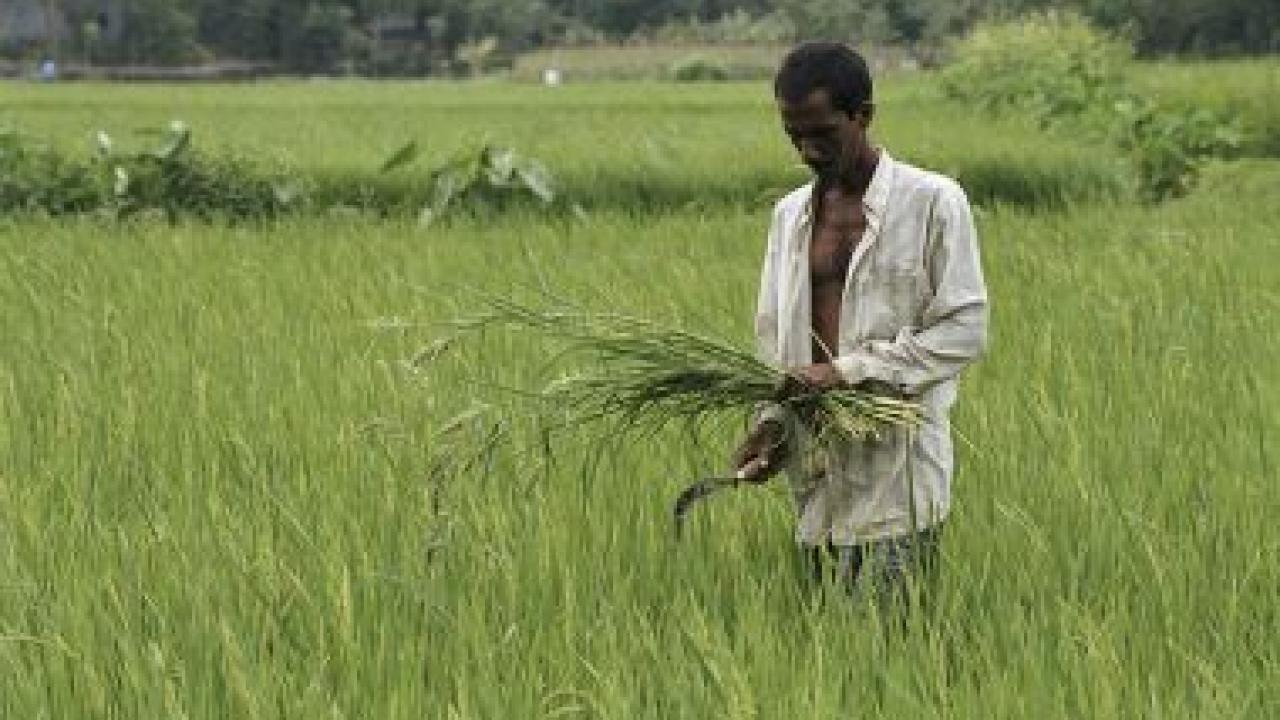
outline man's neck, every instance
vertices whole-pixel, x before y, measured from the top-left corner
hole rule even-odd
[[[820,184],[822,191],[835,190],[844,195],[859,197],[864,195],[872,180],[880,158],[880,152],[878,148],[869,146],[859,156],[850,170],[838,176],[829,184]]]

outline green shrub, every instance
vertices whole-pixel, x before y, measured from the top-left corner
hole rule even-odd
[[[163,131],[150,133],[155,139],[150,146],[135,152],[119,152],[106,132],[97,133],[97,155],[89,161],[69,159],[12,131],[0,132],[0,209],[45,213],[56,215],[102,211],[121,217],[149,211],[161,212],[172,221],[185,214],[205,218],[253,219],[273,217],[297,204],[302,197],[294,182],[262,172],[256,165],[237,157],[206,157],[191,150],[191,132],[185,124],[176,121]]]
[[[163,131],[156,133],[156,145],[128,155],[115,153],[105,133],[99,133],[99,164],[110,176],[112,189],[110,206],[119,217],[150,210],[162,211],[171,221],[184,213],[208,219],[217,216],[238,219],[275,217],[301,198],[294,184],[282,178],[272,178],[244,159],[236,157],[208,157],[196,154],[191,147],[191,131],[184,123],[176,121]]]
[[[1164,107],[1209,110],[1223,117],[1238,118],[1242,135],[1239,153],[1246,156],[1280,158],[1280,57],[1273,56],[1266,58],[1242,59],[1207,62],[1164,61],[1156,63],[1136,63],[1132,75],[1133,84],[1138,93],[1157,102]]]
[[[203,219],[270,219],[305,205],[369,212],[382,215],[416,211],[424,223],[458,213],[480,214],[524,206],[580,213],[578,205],[566,201],[545,165],[508,149],[489,145],[457,154],[432,169],[425,187],[421,181],[395,182],[391,173],[418,160],[418,143],[407,143],[383,161],[375,174],[305,178],[264,172],[260,166],[235,155],[211,157],[193,151],[189,126],[174,121],[165,130],[149,132],[143,149],[121,153],[106,132],[97,133],[97,154],[87,161],[69,159],[12,131],[0,131],[0,211],[38,212],[60,215],[100,211],[121,219],[137,214],[160,214],[172,221],[188,216]]]
[[[1149,202],[1185,195],[1194,186],[1200,165],[1209,157],[1229,155],[1239,149],[1242,134],[1237,120],[1201,108],[1161,106],[1127,88],[1125,80],[1133,49],[1124,41],[1093,28],[1078,14],[1049,12],[1006,23],[980,25],[955,47],[954,63],[943,73],[943,88],[950,98],[974,104],[992,113],[1024,112],[1043,126],[1070,124],[1073,132],[1103,139],[1109,134],[1131,166],[1138,195]]]
[[[1231,155],[1241,146],[1242,134],[1237,121],[1204,109],[1161,107],[1139,98],[1130,98],[1116,103],[1118,143],[1127,153],[1136,173],[1139,193],[1144,200],[1153,201],[1185,195],[1191,189],[1198,177],[1200,168],[1206,159]]]
[[[1012,109],[1028,112],[1043,124],[1082,115],[1097,107],[1108,105],[1117,97],[1123,86],[1125,64],[1133,55],[1129,43],[1094,28],[1081,16],[1068,12],[1045,12],[1007,23],[981,24],[953,47],[953,60],[942,76],[943,88],[950,97],[996,113]]]
[[[560,201],[551,174],[543,164],[531,158],[521,156],[512,150],[485,144],[475,151],[459,153],[432,169],[429,184],[429,195],[419,214],[421,223],[429,224],[444,216],[458,212],[475,213],[517,206],[553,207]],[[417,142],[410,142],[389,156],[382,164],[379,172],[384,175],[415,162],[419,154]]]
[[[53,215],[83,212],[102,206],[106,201],[108,191],[99,174],[89,165],[70,161],[45,146],[35,143],[14,130],[0,130],[0,211],[44,212]]]
[[[678,82],[723,82],[730,79],[730,74],[727,68],[719,62],[700,56],[691,56],[675,63],[672,68],[672,78]]]
[[[458,155],[434,169],[431,176],[432,197],[419,218],[426,224],[443,215],[460,209],[473,211],[488,209],[501,209],[509,205],[532,204],[548,207],[555,202],[556,196],[551,175],[541,163],[518,155],[509,149],[484,145],[478,152]]]

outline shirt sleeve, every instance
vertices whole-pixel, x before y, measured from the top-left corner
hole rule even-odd
[[[779,273],[781,266],[779,258],[782,250],[784,212],[780,202],[774,209],[767,238],[767,245],[761,271],[754,323],[757,356],[759,360],[774,366],[779,366],[778,327],[779,299]],[[770,420],[783,420],[786,412],[782,405],[772,402],[757,403],[754,418],[755,424]]]
[[[855,385],[871,379],[885,382],[910,395],[917,394],[940,382],[953,378],[966,366],[982,354],[987,345],[988,297],[982,271],[976,232],[968,199],[959,185],[949,182],[939,190],[927,228],[926,265],[932,292],[922,314],[921,328],[902,328],[892,341],[880,340],[865,342],[833,361],[845,382]]]

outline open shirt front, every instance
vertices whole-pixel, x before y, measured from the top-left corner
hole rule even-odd
[[[953,455],[948,413],[955,399],[957,374],[982,353],[986,343],[987,297],[970,205],[962,189],[951,179],[894,160],[883,149],[863,201],[868,226],[851,259],[842,297],[835,367],[849,385],[876,379],[920,400],[925,422],[916,429],[887,428],[879,438],[819,451],[806,429],[777,406],[764,408],[762,417],[779,417],[791,426],[797,445],[787,464],[798,511],[797,538],[801,543],[851,545],[935,526],[949,513]],[[809,248],[815,222],[812,183],[791,192],[775,206],[763,268],[756,318],[757,351],[763,361],[784,369],[813,363]]]

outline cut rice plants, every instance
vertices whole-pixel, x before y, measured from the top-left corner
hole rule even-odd
[[[848,387],[821,391],[810,388],[793,376],[756,358],[752,353],[723,340],[638,317],[574,308],[535,308],[510,300],[489,296],[486,311],[451,323],[461,334],[496,325],[537,332],[561,346],[554,362],[569,365],[580,358],[580,369],[568,371],[532,394],[549,412],[559,414],[561,427],[576,427],[604,420],[616,434],[647,436],[679,420],[695,427],[773,402],[821,430],[817,439],[823,442],[849,442],[875,437],[884,426],[914,426],[921,420],[918,404],[866,386]],[[427,358],[455,341],[457,335],[440,340],[421,357]]]

